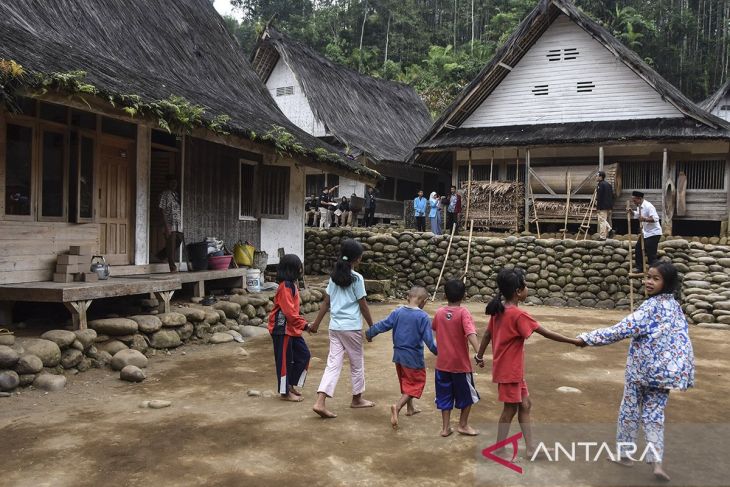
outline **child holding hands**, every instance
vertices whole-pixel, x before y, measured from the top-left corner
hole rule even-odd
[[[398,428],[399,414],[403,407],[407,406],[407,416],[411,416],[420,412],[413,404],[413,398],[420,399],[426,383],[426,374],[424,356],[424,343],[434,355],[438,354],[431,329],[431,320],[423,308],[428,298],[428,293],[423,287],[415,286],[408,292],[408,304],[397,308],[385,319],[375,324],[366,331],[366,338],[369,342],[379,334],[392,330],[393,350],[393,359],[400,384],[401,396],[397,403],[391,405],[391,424],[394,430]]]
[[[548,330],[535,321],[527,312],[519,308],[519,303],[527,299],[528,293],[524,271],[518,268],[510,269],[503,268],[499,272],[497,278],[498,293],[486,307],[486,314],[491,316],[488,326],[475,360],[480,367],[484,366],[483,356],[491,340],[493,357],[492,370],[493,382],[498,383],[498,399],[504,404],[498,427],[497,444],[507,438],[512,420],[516,413],[526,444],[526,455],[531,458],[535,450],[530,422],[530,412],[532,404],[524,377],[524,350],[525,342],[533,332],[555,341],[578,345],[579,341]]]

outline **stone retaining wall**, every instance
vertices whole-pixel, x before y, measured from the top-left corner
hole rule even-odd
[[[574,306],[627,309],[629,305],[628,246],[627,241],[609,240],[604,242],[549,239],[538,239],[534,236],[510,236],[506,237],[473,237],[467,284],[469,298],[486,301],[495,294],[495,274],[502,266],[515,265],[525,268],[530,294],[527,302],[553,306]],[[307,230],[305,238],[305,273],[328,273],[338,254],[340,241],[353,237],[365,246],[362,271],[367,279],[392,279],[394,288],[402,294],[415,284],[424,286],[433,293],[448,246],[449,237],[414,233],[409,231],[378,233],[357,229],[334,229],[330,230]],[[717,324],[718,329],[730,325],[730,290],[726,285],[730,280],[730,247],[675,239],[660,243],[660,256],[670,259],[684,276],[682,303],[689,317],[696,323]],[[458,236],[454,238],[443,279],[462,277],[465,270],[468,241],[467,236]],[[635,295],[638,304],[643,292],[635,279]]]

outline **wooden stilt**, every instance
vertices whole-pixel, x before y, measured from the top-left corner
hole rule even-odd
[[[163,303],[163,307],[164,313],[169,313],[171,308],[170,307],[170,302],[175,291],[161,291],[156,293],[158,297]]]
[[[442,266],[439,277],[436,284],[433,295],[431,299],[433,301],[435,301],[436,294],[443,276],[450,252],[451,247],[456,228],[456,222],[452,226],[452,230],[449,241],[446,254]]]
[[[469,221],[470,206],[471,196],[472,171],[472,153],[470,148],[469,152],[468,167],[468,179],[466,208],[465,217],[465,222]]]
[[[645,248],[645,243],[643,227],[644,227],[643,222],[640,221],[640,237],[642,253],[642,276],[646,276],[647,268],[648,268],[646,251]],[[644,292],[645,298],[648,298],[648,291],[644,285]],[[642,213],[639,213],[640,218]]]
[[[464,283],[466,284],[467,275],[469,270],[471,248],[473,231],[474,224],[474,220],[470,220],[470,227],[468,244],[466,261],[465,270],[463,278]]]
[[[64,305],[71,314],[74,329],[79,330],[87,329],[87,312],[93,300],[83,300],[81,301],[67,302],[63,303]]]

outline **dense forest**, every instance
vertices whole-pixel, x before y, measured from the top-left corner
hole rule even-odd
[[[262,27],[273,17],[277,28],[317,49],[333,61],[347,65],[363,73],[407,83],[415,87],[435,115],[444,109],[464,85],[473,79],[495,51],[536,4],[538,0],[231,0],[242,18],[241,22],[229,17],[225,21],[249,53]],[[703,100],[727,79],[729,55],[730,0],[576,0],[576,4],[634,50],[667,79],[695,101]]]

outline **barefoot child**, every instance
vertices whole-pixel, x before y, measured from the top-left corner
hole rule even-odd
[[[484,366],[483,355],[491,340],[492,344],[492,379],[498,386],[498,399],[505,404],[499,421],[497,443],[507,438],[512,420],[516,413],[525,440],[527,457],[531,459],[535,450],[530,422],[531,401],[524,377],[524,352],[525,342],[534,331],[552,340],[577,345],[578,341],[548,330],[541,326],[525,311],[517,306],[528,297],[528,291],[524,273],[520,268],[508,269],[500,269],[496,280],[499,291],[486,308],[486,314],[491,316],[487,329],[475,360],[482,367]],[[495,453],[503,453],[504,449]]]
[[[392,336],[394,353],[393,357],[402,395],[396,404],[391,405],[391,423],[393,428],[397,430],[399,414],[405,404],[407,407],[407,417],[421,412],[413,406],[413,398],[420,399],[426,383],[426,375],[423,344],[426,344],[431,352],[436,356],[437,352],[431,329],[431,320],[423,308],[428,298],[428,293],[423,287],[415,286],[408,292],[408,304],[397,308],[384,320],[377,323],[366,331],[366,340],[371,341],[378,334],[392,330]]]
[[[669,477],[662,467],[664,426],[664,412],[671,390],[686,390],[694,385],[694,357],[685,316],[675,297],[679,284],[677,269],[669,261],[659,261],[651,264],[644,282],[649,298],[634,312],[615,325],[579,335],[579,346],[597,346],[610,344],[631,337],[626,367],[624,392],[618,416],[617,443],[636,444],[639,427],[643,427],[647,445],[654,446],[648,451],[646,462],[653,464],[654,474],[659,480],[670,481]],[[631,456],[618,458],[619,463],[628,466],[633,464]]]
[[[461,410],[457,431],[462,435],[475,436],[479,432],[469,426],[468,419],[472,405],[479,401],[479,396],[474,386],[471,362],[468,346],[470,344],[476,353],[478,345],[476,331],[472,317],[467,309],[460,306],[465,294],[465,284],[460,280],[452,279],[445,283],[444,288],[448,305],[438,309],[434,317],[432,327],[436,335],[438,350],[435,373],[436,405],[442,413],[442,425],[441,436],[446,437],[453,433],[450,423],[451,410],[455,407]]]
[[[302,402],[301,394],[293,386],[302,387],[305,381],[310,358],[310,352],[302,335],[303,331],[308,330],[308,323],[300,314],[300,304],[297,283],[303,271],[302,264],[298,256],[291,254],[286,254],[280,261],[277,273],[278,288],[274,300],[274,307],[269,317],[268,329],[272,337],[273,343],[279,391],[281,399],[294,402]]]
[[[330,311],[329,335],[330,345],[327,363],[318,391],[318,395],[313,411],[324,418],[335,418],[336,414],[326,409],[326,399],[333,396],[343,365],[344,355],[348,354],[353,389],[351,407],[356,408],[372,407],[375,403],[361,398],[365,388],[362,324],[363,316],[370,327],[373,323],[366,299],[366,292],[362,275],[354,271],[361,261],[363,250],[362,246],[354,240],[349,239],[342,242],[339,257],[336,262],[327,287],[325,297],[318,314],[310,329],[315,334],[326,312]]]

